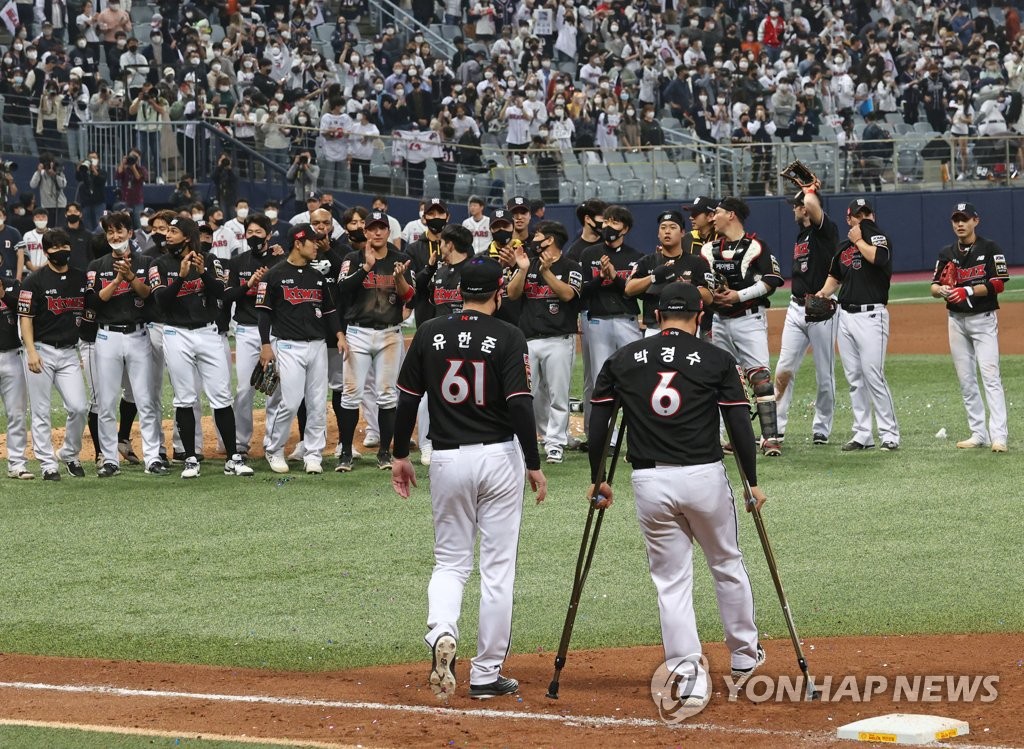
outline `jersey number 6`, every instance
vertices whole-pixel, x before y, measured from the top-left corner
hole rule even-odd
[[[670,385],[678,373],[674,371],[658,372],[659,381],[651,396],[651,407],[655,414],[662,417],[670,417],[676,414],[682,406],[682,397],[679,391]]]
[[[446,402],[457,405],[465,402],[469,396],[472,389],[474,403],[479,406],[485,406],[485,363],[481,361],[448,360],[448,368],[441,382],[441,391]],[[461,372],[463,364],[468,364],[472,371],[472,384]]]

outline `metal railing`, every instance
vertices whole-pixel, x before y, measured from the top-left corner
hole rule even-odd
[[[404,35],[407,43],[409,38],[417,32],[421,33],[431,46],[432,51],[436,57],[441,57],[451,60],[457,51],[451,40],[447,39],[441,34],[418,20],[407,10],[390,0],[376,0],[370,3],[370,12],[375,24],[378,29],[382,29],[385,25],[384,21],[389,17],[394,19],[396,29],[400,35]]]

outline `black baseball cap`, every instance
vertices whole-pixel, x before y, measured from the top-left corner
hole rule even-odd
[[[846,216],[854,216],[861,213],[875,213],[870,203],[864,198],[858,198],[851,201],[848,205]]]
[[[289,230],[288,237],[288,246],[293,247],[296,240],[308,240],[317,241],[322,237],[311,224],[307,222],[303,222],[295,225]]]
[[[692,215],[697,213],[706,212],[712,212],[718,202],[711,198],[704,196],[697,196],[690,205],[684,205],[683,209]]]
[[[306,202],[315,201],[319,202],[322,197],[322,193],[318,192],[319,191],[314,191],[309,193],[306,199]]]
[[[734,212],[742,223],[749,217],[749,208],[743,200],[737,197],[729,196],[721,200],[717,207],[728,212]]]
[[[529,202],[525,197],[519,196],[515,196],[508,201],[506,206],[507,210],[514,213],[519,211],[530,212],[530,207]]]
[[[703,302],[699,291],[696,286],[681,282],[674,282],[667,285],[662,291],[658,299],[657,309],[664,312],[697,312],[703,310]]]
[[[445,214],[449,213],[448,205],[442,198],[432,198],[427,200],[424,206],[424,214],[432,209],[441,209]]]
[[[366,220],[365,225],[366,229],[375,224],[382,224],[385,226],[390,227],[390,220],[388,216],[385,212],[377,211],[372,211]]]
[[[490,224],[493,228],[494,223],[507,223],[512,226],[512,218],[506,210],[498,208],[494,210],[490,218]]]
[[[800,206],[804,205],[804,193],[801,189],[801,191],[797,192],[795,196],[786,198],[787,203],[794,206]]]
[[[194,220],[188,217],[179,217],[174,218],[169,222],[169,226],[176,227],[187,237],[198,236],[198,225]]]
[[[657,223],[660,227],[661,223],[668,221],[676,223],[681,228],[685,228],[685,220],[680,212],[672,210],[660,213],[657,219]]]
[[[476,257],[465,263],[462,267],[459,286],[462,293],[475,294],[484,294],[498,290],[502,284],[502,268],[496,261],[483,257]]]
[[[951,217],[954,221],[959,216],[963,216],[969,219],[979,217],[977,210],[973,204],[969,203],[957,203],[954,207]]]

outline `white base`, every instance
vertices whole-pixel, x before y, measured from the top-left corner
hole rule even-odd
[[[837,738],[868,742],[919,745],[969,734],[969,724],[963,721],[939,716],[897,713],[869,718],[842,726],[837,731]]]

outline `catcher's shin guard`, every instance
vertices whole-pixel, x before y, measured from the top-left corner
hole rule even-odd
[[[760,424],[762,437],[766,439],[778,437],[777,408],[774,386],[772,382],[771,375],[767,368],[759,367],[748,370],[746,374],[755,398],[758,418]]]

